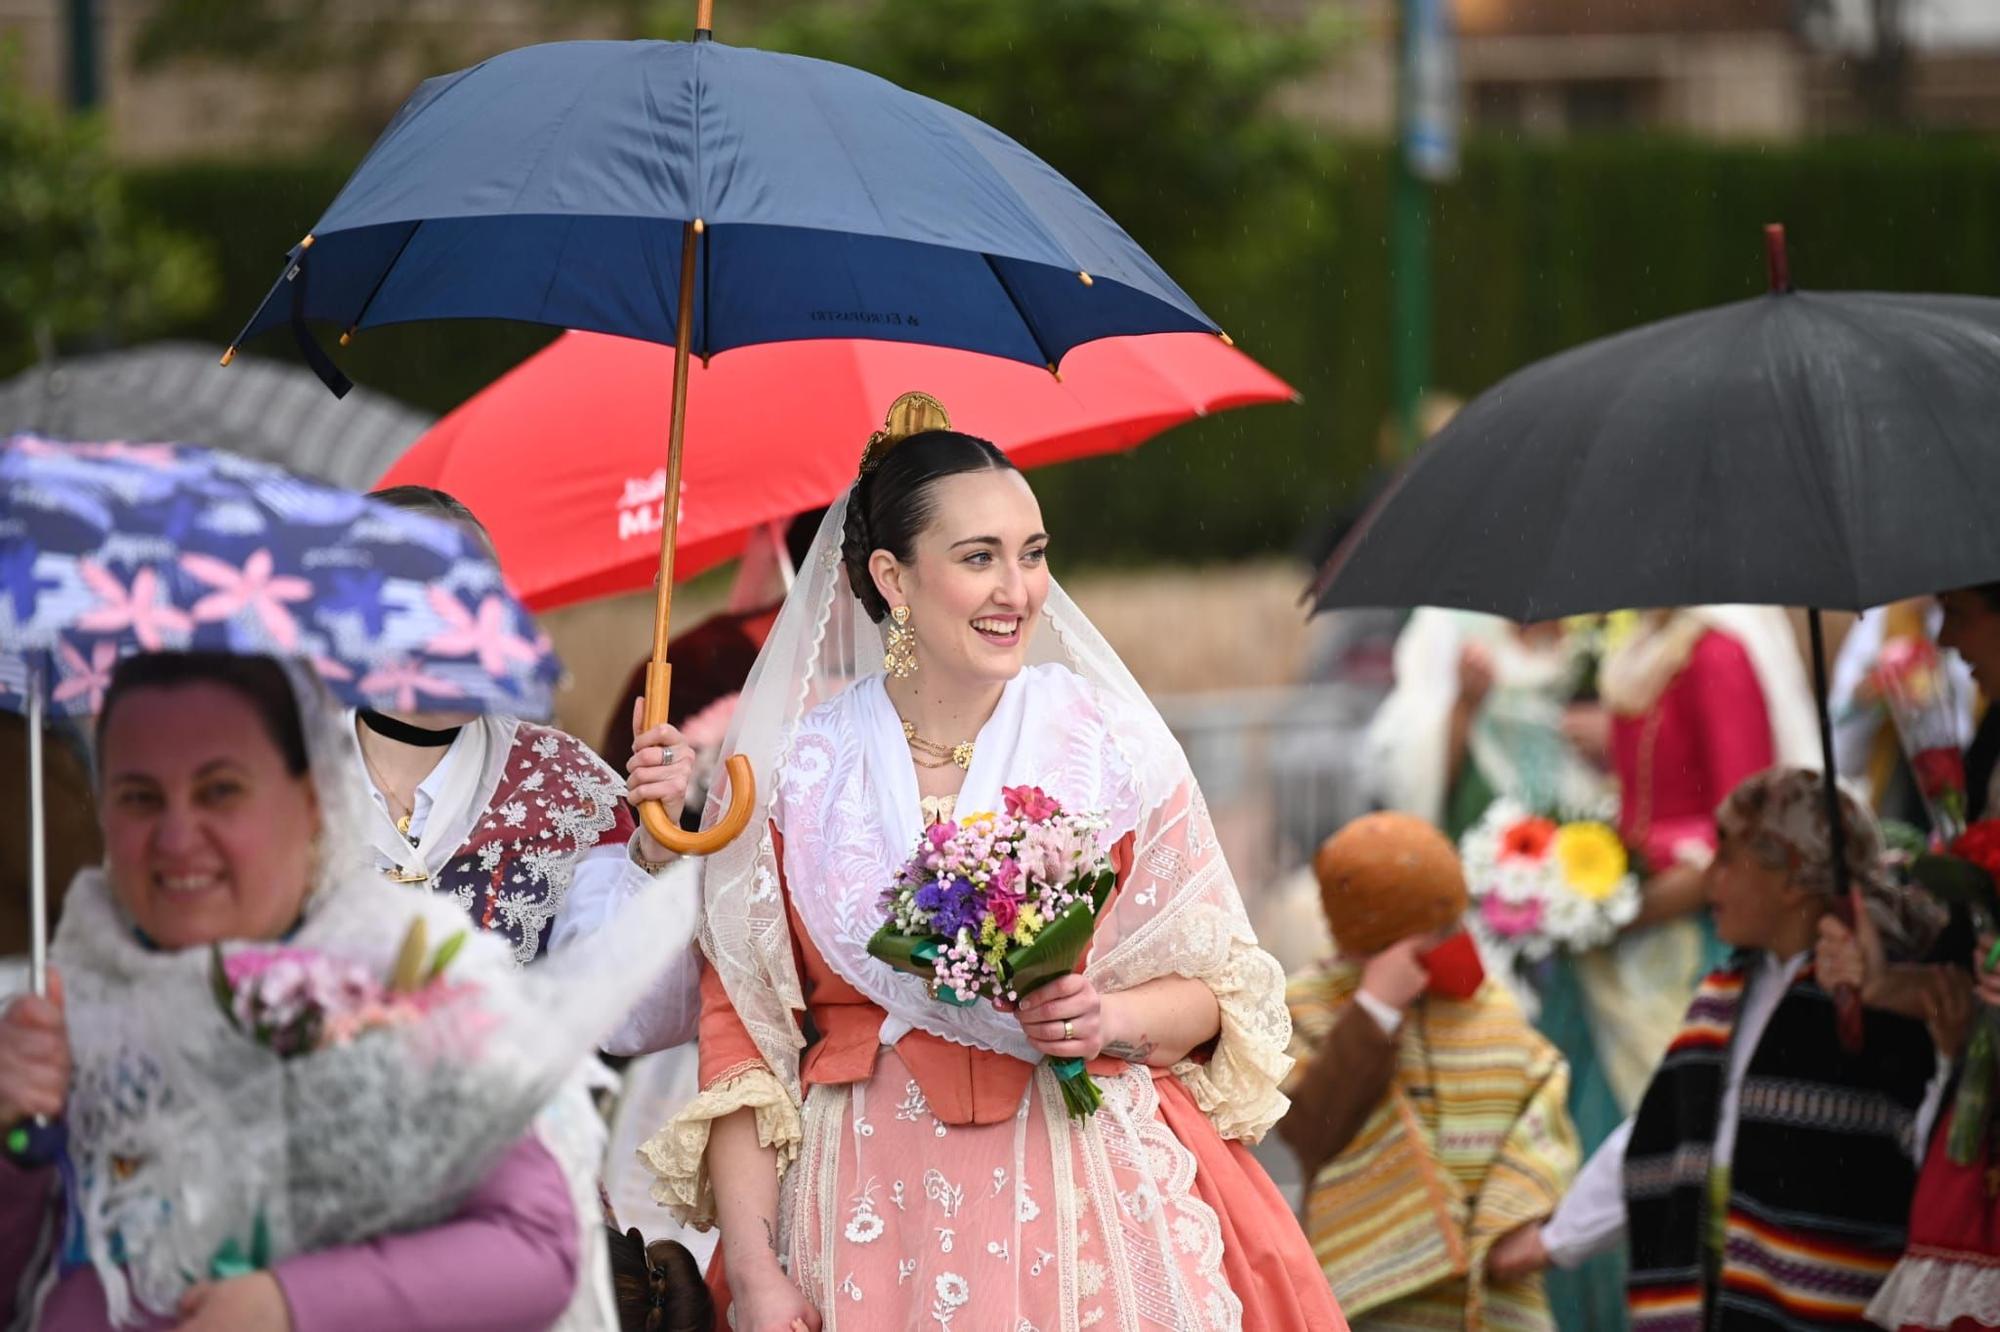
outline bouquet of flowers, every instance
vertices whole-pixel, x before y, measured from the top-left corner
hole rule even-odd
[[[285,947],[241,949],[225,956],[219,945],[211,947],[211,983],[216,1001],[236,1028],[284,1060],[347,1044],[370,1031],[413,1026],[449,1004],[472,999],[477,987],[447,983],[443,973],[466,942],[466,931],[457,931],[428,956],[426,923],[419,916],[406,935],[393,973],[383,981],[356,963],[313,950]]]
[[[1512,965],[1540,961],[1558,949],[1584,950],[1608,943],[1636,916],[1640,905],[1639,878],[1621,841],[1610,826],[1595,820],[1557,821],[1504,799],[1495,802],[1461,840],[1460,847],[1471,902],[1470,927],[1488,955]]]
[[[472,931],[457,904],[358,873],[325,883],[286,941],[224,941],[206,952],[143,954],[143,980],[133,981],[136,945],[101,876],[84,876],[66,904],[76,1066],[69,1105],[69,1192],[77,1207],[114,1322],[129,1323],[136,1307],[169,1319],[190,1284],[278,1264],[291,1257],[424,1227],[449,1216],[532,1126],[574,1183],[588,1177],[601,1154],[580,1069],[656,976],[658,940],[671,922],[669,895],[641,895],[589,942],[520,968],[503,936]]]
[[[1004,811],[973,814],[929,827],[880,900],[887,918],[868,944],[868,952],[892,966],[930,980],[933,998],[964,1007],[981,1000],[1012,1002],[1072,970],[1088,949],[1097,915],[1104,907],[1116,878],[1103,844],[1104,818],[1068,812],[1037,787],[1004,789]],[[1089,1115],[1101,1104],[1101,1095],[1080,1059],[1049,1060],[1060,1081],[1065,1104],[1074,1116]]]
[[[1935,644],[1926,637],[1891,638],[1882,648],[1866,682],[1887,708],[1939,840],[1948,843],[1966,829],[1966,781],[1959,744],[1958,717],[1951,677],[1943,667]]]

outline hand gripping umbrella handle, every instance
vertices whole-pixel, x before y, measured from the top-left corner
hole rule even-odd
[[[729,806],[717,823],[698,832],[688,832],[679,826],[659,801],[645,801],[639,808],[639,817],[647,832],[663,846],[679,855],[707,855],[730,843],[747,827],[755,800],[755,780],[750,760],[738,753],[728,758],[725,767],[731,794]]]
[[[732,842],[747,827],[757,795],[753,769],[746,756],[733,754],[724,765],[731,793],[729,806],[716,823],[695,833],[684,830],[658,800],[641,802],[638,812],[641,823],[654,840],[677,855],[707,855]],[[650,730],[666,721],[671,687],[671,665],[657,656],[649,663],[642,730]]]

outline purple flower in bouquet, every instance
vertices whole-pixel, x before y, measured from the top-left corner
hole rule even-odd
[[[954,879],[942,889],[940,905],[933,910],[932,923],[937,932],[947,938],[953,938],[965,930],[978,931],[984,912],[984,904],[978,891],[969,880],[961,876]]]

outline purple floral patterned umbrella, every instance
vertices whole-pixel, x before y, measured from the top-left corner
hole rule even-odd
[[[0,706],[23,711],[30,679],[40,679],[44,706],[56,716],[94,713],[117,658],[138,651],[211,650],[310,660],[336,697],[359,706],[547,715],[559,666],[530,615],[504,584],[498,567],[475,538],[454,524],[400,510],[233,454],[187,446],[119,443],[71,444],[21,434],[0,442]]]
[[[441,710],[546,716],[560,669],[547,641],[476,537],[452,523],[404,511],[226,452],[170,444],[68,443],[17,434],[0,441],[0,707],[28,714],[30,745],[30,841],[33,935],[31,978],[36,994],[46,990],[46,924],[39,748],[42,716],[84,717],[97,711],[118,658],[139,652],[199,649],[309,660],[334,694],[350,704],[400,711]]]

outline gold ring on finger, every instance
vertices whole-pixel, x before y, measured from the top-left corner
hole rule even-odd
[[[1074,1040],[1074,1035],[1073,1020],[1065,1019],[1062,1024],[1063,1038],[1066,1042]]]

